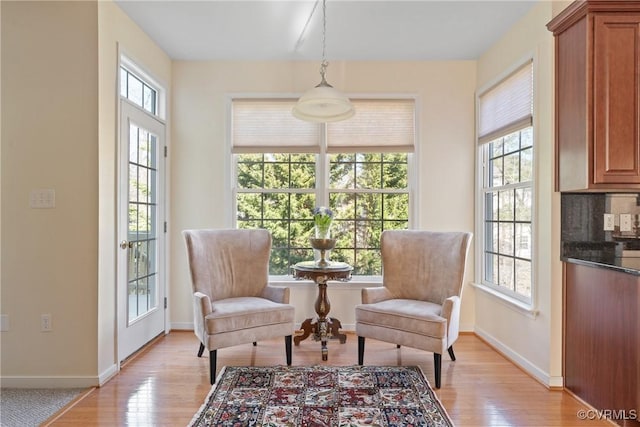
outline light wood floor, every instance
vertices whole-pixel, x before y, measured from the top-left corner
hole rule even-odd
[[[159,339],[125,364],[121,372],[102,387],[87,393],[84,397],[49,420],[50,426],[186,426],[202,404],[209,390],[208,357],[197,358],[196,354],[199,344],[192,332],[177,331]],[[442,388],[436,392],[456,426],[609,426],[606,422],[578,420],[577,412],[585,406],[565,392],[549,390],[526,374],[474,335],[461,335],[454,347],[457,361],[453,363],[446,354],[442,356]],[[224,366],[247,366],[280,365],[285,363],[284,339],[260,342],[256,347],[249,344],[218,351],[218,369]],[[419,365],[422,369],[433,386],[433,354],[368,339],[366,343],[365,365]],[[330,341],[328,361],[321,362],[320,343],[308,339],[293,347],[293,365],[353,365],[357,363],[357,337],[352,333],[348,333],[347,343],[342,345],[337,341]]]

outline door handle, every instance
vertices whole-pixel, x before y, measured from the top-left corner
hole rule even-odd
[[[128,241],[124,240],[120,242],[120,246],[122,249],[126,249],[129,248],[129,249],[133,248],[133,243],[132,241]]]

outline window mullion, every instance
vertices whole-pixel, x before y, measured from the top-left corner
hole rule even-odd
[[[329,206],[329,197],[328,193],[329,185],[329,155],[327,152],[328,140],[327,142],[328,135],[326,123],[321,125],[321,129],[319,133],[320,143],[320,152],[317,157],[316,178],[316,206]]]

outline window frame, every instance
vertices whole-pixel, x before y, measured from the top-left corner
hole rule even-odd
[[[534,55],[528,55],[521,60],[512,65],[496,78],[477,90],[475,99],[476,107],[476,197],[475,210],[476,234],[475,279],[473,286],[533,318],[537,315],[537,272],[538,268],[537,255],[537,243],[538,239],[537,228],[537,164],[539,136],[536,113],[537,98],[535,88],[537,84],[537,61]],[[485,280],[486,262],[486,254],[485,250],[487,242],[486,229],[486,184],[489,172],[488,163],[490,142],[480,143],[479,129],[480,115],[480,97],[510,77],[528,63],[531,63],[533,83],[532,102],[533,108],[531,125],[532,131],[532,172],[530,185],[524,185],[520,182],[506,187],[531,188],[531,240],[530,244],[531,256],[531,296],[527,297],[503,286]],[[527,129],[530,125],[519,125],[503,135],[503,137],[515,132]]]
[[[162,123],[166,124],[167,116],[167,91],[164,84],[153,77],[152,73],[148,72],[144,67],[140,65],[125,53],[121,53],[118,62],[118,82],[117,93],[118,99],[122,98],[127,100],[127,101],[141,110],[154,117]],[[126,97],[121,95],[121,87],[120,76],[121,68],[123,68],[130,74],[140,81],[155,92],[155,112],[152,112]]]
[[[237,99],[297,99],[299,95],[283,94],[227,94],[226,99],[227,125],[226,136],[226,149],[229,161],[225,163],[225,169],[227,196],[228,215],[227,220],[229,228],[237,228],[236,198],[238,193],[236,186],[237,168],[236,154],[232,149],[232,114],[233,101]],[[414,152],[407,152],[407,191],[409,199],[409,216],[407,229],[415,229],[418,224],[418,216],[419,196],[418,185],[419,181],[416,163],[419,156],[419,136],[418,132],[419,104],[417,96],[404,94],[374,94],[370,95],[358,95],[357,99],[379,99],[383,100],[404,99],[414,101]],[[331,189],[328,181],[329,177],[330,157],[332,153],[328,153],[326,140],[327,136],[326,125],[321,124],[319,135],[319,152],[315,153],[316,159],[317,182],[321,183],[313,192],[316,196],[317,206],[328,206],[330,192],[335,191],[340,192],[340,189]],[[382,281],[382,275],[354,275],[349,287],[357,286],[380,285]],[[270,282],[275,284],[282,283],[289,285],[295,280],[289,275],[270,275]]]

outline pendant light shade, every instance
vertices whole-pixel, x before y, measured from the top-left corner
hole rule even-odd
[[[355,111],[348,97],[327,83],[325,76],[328,63],[325,58],[326,42],[326,0],[323,0],[323,18],[322,61],[320,70],[321,82],[315,87],[307,91],[304,95],[300,97],[292,112],[295,117],[302,120],[312,122],[334,122],[348,119],[354,115]]]
[[[298,101],[292,111],[293,115],[299,119],[311,122],[333,122],[348,119],[354,115],[355,111],[349,99],[343,94],[324,81],[315,87],[307,91]]]

